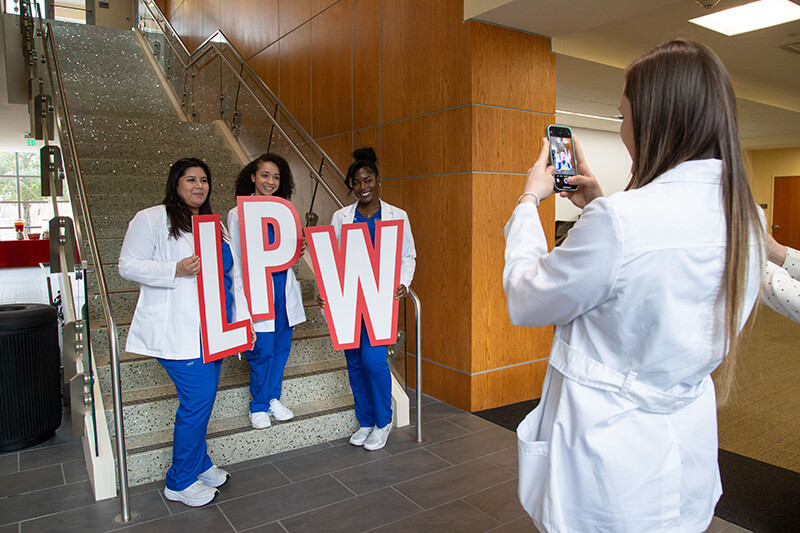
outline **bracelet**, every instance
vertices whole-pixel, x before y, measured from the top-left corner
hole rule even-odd
[[[517,202],[518,205],[521,202],[525,196],[530,195],[534,197],[535,199],[535,205],[538,209],[539,203],[540,205],[540,200],[537,194],[533,192],[524,192],[519,198]]]

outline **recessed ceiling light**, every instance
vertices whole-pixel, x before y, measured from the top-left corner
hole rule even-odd
[[[800,5],[788,0],[760,0],[740,6],[689,20],[691,22],[728,36],[736,35],[800,19]]]

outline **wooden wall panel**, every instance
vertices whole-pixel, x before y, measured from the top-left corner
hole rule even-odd
[[[470,99],[470,24],[462,21],[463,0],[430,0],[423,2],[416,0],[396,0],[381,2],[381,86],[382,120],[386,122],[467,103]]]
[[[470,396],[471,386],[471,376],[429,362],[427,353],[423,351],[422,376],[422,392],[451,405],[464,409],[469,411],[471,400]],[[414,356],[408,356],[407,361],[407,381],[410,387],[414,386],[416,378],[416,362]],[[423,419],[425,419],[425,410],[423,406]],[[413,397],[411,403],[412,408],[414,404]]]
[[[505,242],[503,229],[515,206],[526,179],[524,175],[490,174],[474,174],[472,212],[473,219],[472,244],[472,333],[473,373],[548,357],[552,340],[553,328],[526,328],[512,326],[508,316],[505,296],[502,285]],[[545,223],[545,231],[551,246],[554,233],[554,200],[551,196],[540,205],[540,215]]]
[[[256,73],[273,93],[280,98],[280,69],[279,58],[280,42],[277,42],[261,51],[248,61],[249,65],[253,68]]]
[[[278,5],[278,0],[239,0],[235,2],[226,2],[222,4],[220,16],[223,31],[244,58],[249,59],[279,38]],[[253,21],[249,24],[243,22]]]
[[[521,32],[484,23],[473,22],[471,26],[472,32],[472,102],[549,113],[553,113],[555,109],[555,56],[550,50],[550,42],[548,38]]]
[[[378,124],[380,120],[380,79],[379,58],[380,21],[379,2],[372,0],[353,0],[352,15],[352,32],[353,98],[353,128],[357,129]]]
[[[280,99],[290,112],[306,130],[313,136],[311,104],[311,68],[310,25],[304,25],[280,40]],[[280,2],[282,6],[286,2]]]
[[[415,241],[417,256],[416,272],[411,286],[419,296],[424,307],[422,328],[424,357],[469,373],[471,365],[471,250],[471,190],[464,186],[470,176],[462,173],[442,176],[428,176],[416,178],[383,180],[383,197],[389,202],[407,211]]]
[[[471,170],[471,107],[466,106],[386,124],[382,128],[383,150],[383,175],[388,178],[437,174],[452,172],[466,172]]]
[[[542,385],[547,368],[547,361],[537,361],[537,362],[471,376],[471,398],[469,410],[474,411],[492,408],[541,397]],[[427,376],[423,367],[423,380]]]
[[[344,134],[318,139],[317,142],[320,146],[332,160],[337,167],[344,172],[351,161],[351,157],[353,141],[353,134],[349,132]],[[324,194],[321,190],[319,194]]]
[[[180,6],[179,10],[182,21],[181,26],[183,30],[180,34],[183,38],[187,48],[192,52],[205,40],[206,36],[203,35],[203,0],[184,0],[183,4]]]
[[[314,120],[314,136],[318,138],[353,130],[352,108],[351,32],[341,30],[350,27],[351,19],[350,1],[340,1],[310,21],[312,48],[312,109]]]
[[[353,144],[353,150],[364,147],[372,147],[378,157],[378,167],[382,176],[384,175],[383,166],[383,158],[381,142],[381,127],[374,127],[354,131]],[[352,157],[345,166],[341,167],[342,172],[346,173],[347,168],[352,161]]]
[[[222,26],[221,19],[221,0],[202,0],[203,18],[203,31],[202,29],[203,41],[209,37]]]
[[[311,0],[279,0],[279,31],[281,38],[299,26],[311,18]]]
[[[344,3],[349,4],[351,0],[312,0],[311,11],[311,17],[315,16],[329,7],[334,4],[339,3]]]
[[[473,117],[473,170],[481,172],[503,172],[526,173],[537,159],[541,149],[546,126],[554,122],[554,115],[497,108],[477,105],[472,107]]]
[[[173,14],[182,4],[184,0],[162,0],[161,3],[158,3],[162,12],[171,23],[171,18]]]

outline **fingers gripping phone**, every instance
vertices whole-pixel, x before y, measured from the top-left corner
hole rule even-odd
[[[566,183],[565,178],[569,176],[573,176],[577,174],[577,165],[574,148],[573,138],[571,129],[565,126],[551,125],[547,127],[547,137],[550,148],[549,152],[550,164],[555,167],[554,177],[555,179],[554,189],[560,191],[573,191],[578,189],[578,185],[570,185]]]

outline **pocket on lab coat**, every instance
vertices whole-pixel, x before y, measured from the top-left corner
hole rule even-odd
[[[167,302],[154,305],[137,305],[134,313],[129,332],[129,341],[133,341],[132,346],[138,349],[143,349],[149,354],[163,352],[166,333],[169,328],[166,327],[167,311]]]
[[[518,492],[521,504],[527,513],[533,517],[542,518],[546,482],[549,475],[550,461],[550,441],[539,440],[539,431],[541,423],[543,405],[540,405],[528,414],[517,428],[519,461],[519,485]]]

